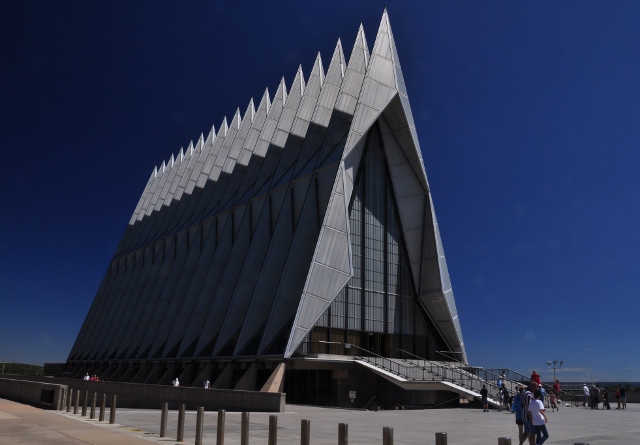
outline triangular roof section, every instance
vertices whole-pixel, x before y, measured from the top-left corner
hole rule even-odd
[[[380,122],[394,190],[411,265],[411,270],[419,301],[453,351],[461,354],[461,361],[466,362],[466,354],[446,264],[414,123],[387,11],[385,8],[358,98],[354,116],[344,149],[329,208],[326,213],[312,263],[284,355],[289,358],[352,275],[350,251],[346,260],[349,230],[347,209],[368,131],[376,121]]]

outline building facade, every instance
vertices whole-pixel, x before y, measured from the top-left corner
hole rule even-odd
[[[406,354],[434,360],[453,359],[466,364],[464,344],[421,152],[388,15],[385,10],[371,52],[361,26],[347,62],[339,40],[326,70],[319,54],[307,79],[300,68],[288,89],[283,78],[273,97],[266,91],[256,107],[252,99],[243,114],[239,109],[231,119],[153,170],[61,373],[67,375],[99,374],[112,380],[166,384],[178,375],[183,384],[198,386],[208,378],[216,387],[258,389],[285,363],[284,386],[292,401],[333,405],[345,400],[339,380],[377,378],[351,369],[348,362],[304,359],[367,353],[391,358]],[[314,396],[312,387],[324,389]]]

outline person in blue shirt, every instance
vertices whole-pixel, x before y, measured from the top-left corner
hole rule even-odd
[[[518,426],[518,432],[519,445],[523,444],[527,437],[527,434],[524,433],[524,426],[522,408],[522,392],[525,386],[519,386],[513,399],[511,407],[511,411],[515,413],[515,422]]]

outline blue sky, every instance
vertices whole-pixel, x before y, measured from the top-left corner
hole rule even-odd
[[[245,105],[268,87],[273,92],[282,76],[290,83],[299,64],[307,76],[319,50],[326,66],[339,36],[348,55],[362,21],[371,48],[384,6],[388,8],[425,161],[470,363],[488,368],[507,367],[527,374],[534,368],[548,378],[547,360],[564,360],[561,380],[589,380],[591,365],[594,379],[640,381],[640,359],[637,354],[640,275],[640,206],[638,202],[640,153],[640,2],[520,2],[344,1],[312,2],[287,1],[250,5],[245,2],[5,2],[0,8],[0,130],[2,209],[0,213],[0,361],[36,363],[65,360],[115,249],[153,167]]]

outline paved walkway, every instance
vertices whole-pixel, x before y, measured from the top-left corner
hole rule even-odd
[[[337,425],[342,422],[349,423],[349,444],[382,445],[382,427],[394,427],[395,445],[435,444],[435,432],[448,432],[448,445],[489,445],[498,443],[498,437],[511,437],[513,445],[517,444],[517,430],[513,415],[507,412],[495,412],[483,413],[481,409],[464,408],[431,410],[370,412],[288,405],[287,412],[278,414],[278,445],[300,444],[300,419],[311,419],[311,444],[337,444]],[[110,425],[63,412],[45,411],[0,399],[0,444],[124,444],[175,443],[177,411],[169,411],[168,438],[159,438],[160,410],[118,409],[116,421],[121,425]],[[640,404],[630,404],[628,411],[607,411],[565,407],[558,412],[548,412],[550,438],[545,444],[561,444],[572,445],[577,442],[585,442],[594,445],[619,445],[637,443],[640,436]],[[250,413],[250,444],[266,444],[268,435],[268,413]],[[225,444],[240,444],[240,413],[226,413]],[[217,412],[205,412],[204,444],[215,444]],[[193,443],[195,434],[195,411],[186,411],[185,443]]]

